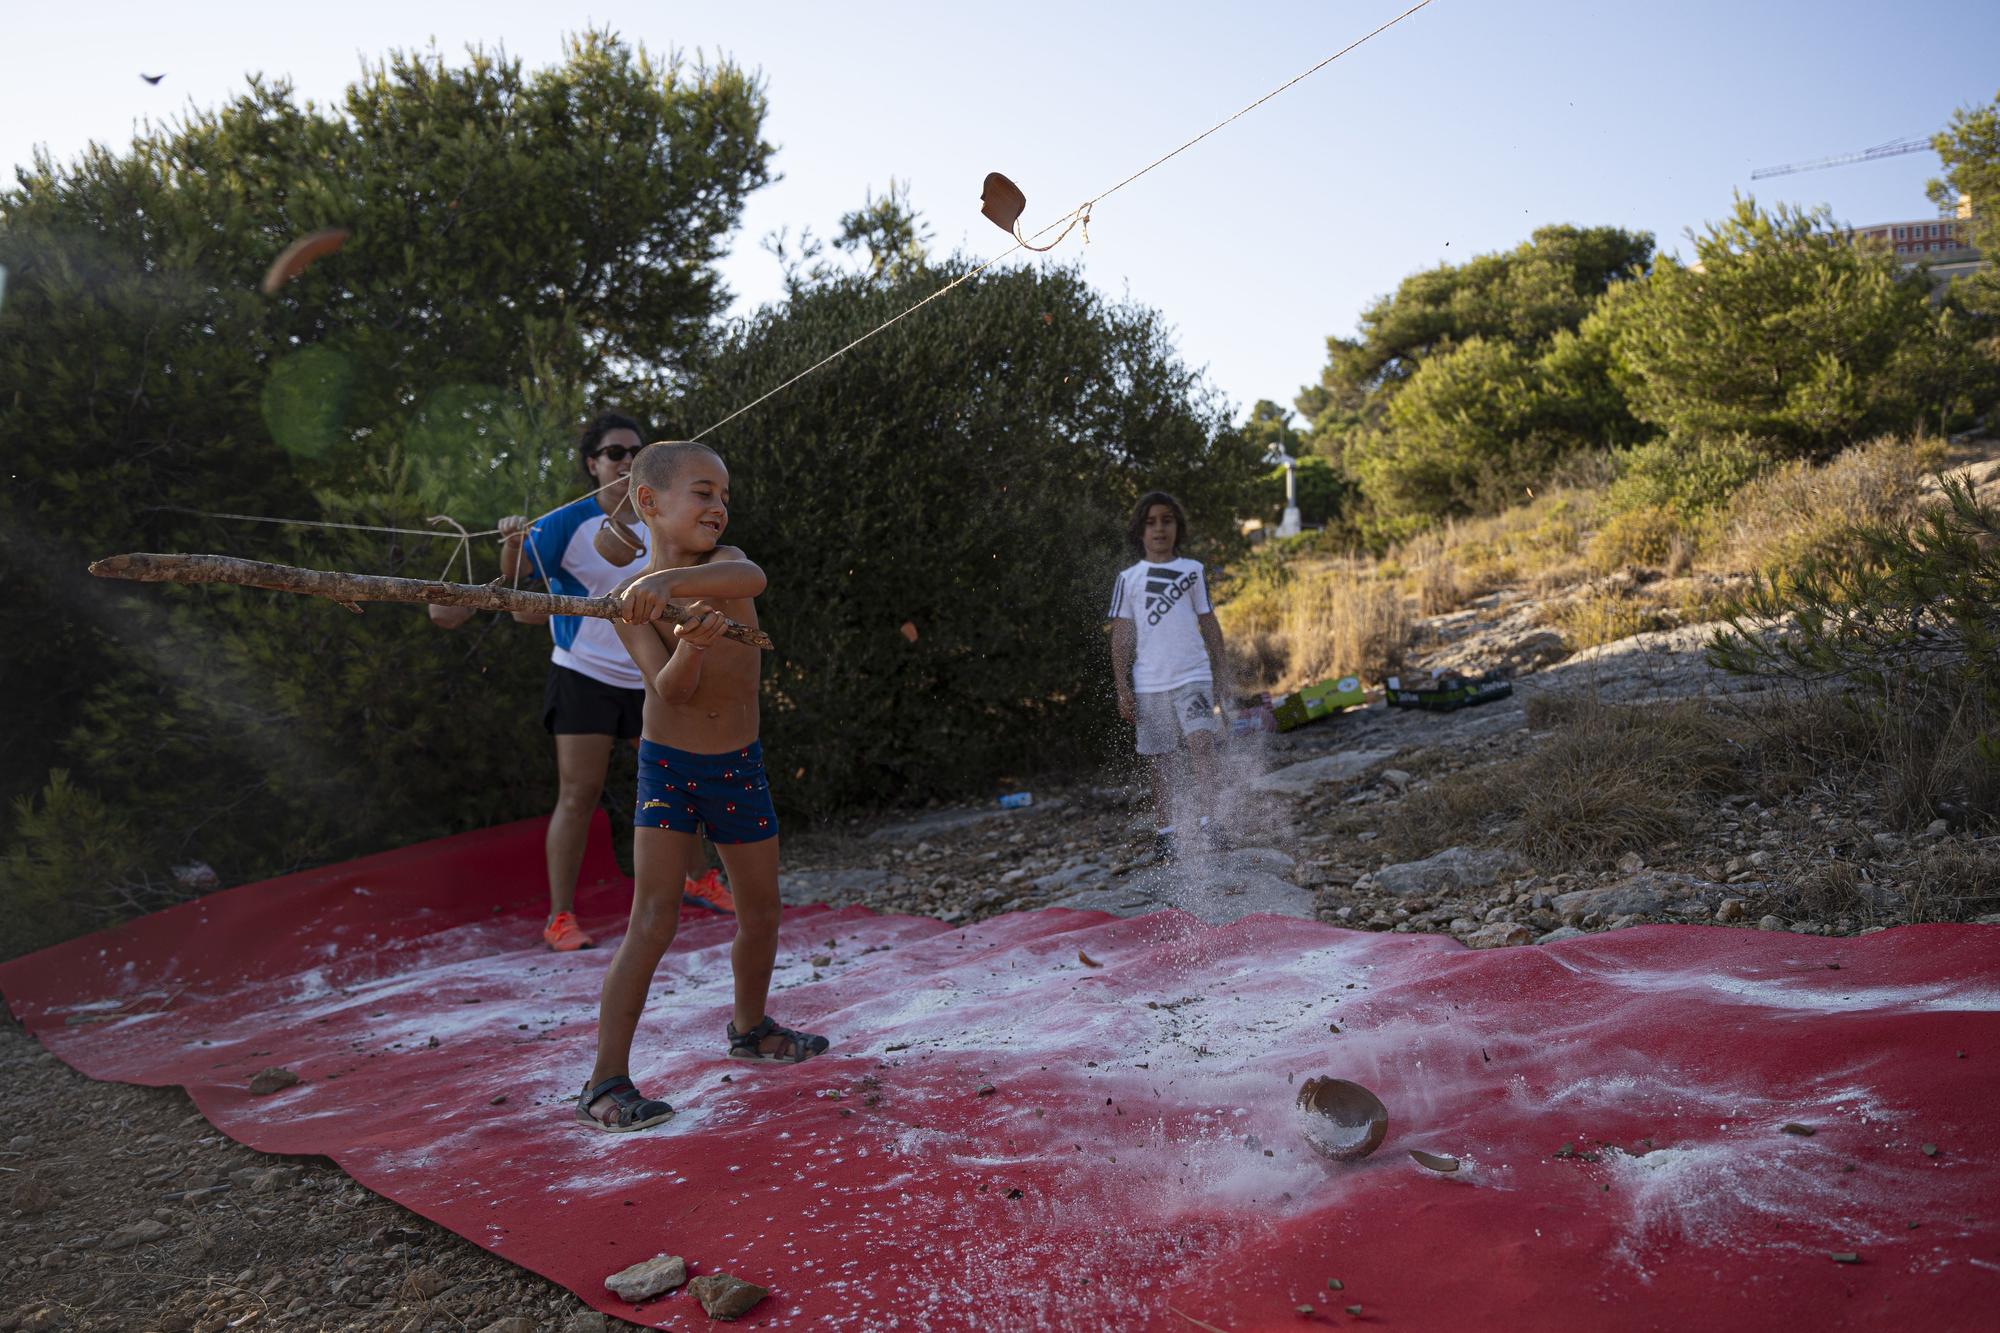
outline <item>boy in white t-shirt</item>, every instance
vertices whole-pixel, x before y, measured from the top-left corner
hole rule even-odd
[[[1208,849],[1220,850],[1227,845],[1210,821],[1217,786],[1215,754],[1220,725],[1216,701],[1226,662],[1220,628],[1210,604],[1203,565],[1178,554],[1187,529],[1183,509],[1171,495],[1155,490],[1140,498],[1128,531],[1128,542],[1143,558],[1117,576],[1110,611],[1119,715],[1135,726],[1137,752],[1150,760],[1156,819],[1155,859],[1170,864],[1178,854],[1171,775],[1171,756],[1185,737],[1193,763],[1197,800],[1204,806],[1197,826]]]

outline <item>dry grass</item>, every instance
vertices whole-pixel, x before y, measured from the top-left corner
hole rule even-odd
[[[1913,866],[1897,871],[1900,891],[1869,880],[1855,863],[1835,861],[1813,866],[1790,887],[1762,898],[1760,906],[1796,921],[1838,922],[1842,917],[1860,925],[1966,921],[2000,910],[2000,849],[1961,842],[1946,842],[1922,850]]]
[[[1625,850],[1650,847],[1682,836],[1697,820],[1695,797],[1739,788],[1746,752],[1730,738],[1730,722],[1702,704],[1686,702],[1650,707],[1610,705],[1589,694],[1545,697],[1531,703],[1530,726],[1555,728],[1555,734],[1523,757],[1455,774],[1410,798],[1384,833],[1393,848],[1418,856],[1458,843],[1493,839],[1512,845],[1549,870],[1593,862]]]
[[[1838,557],[1851,547],[1846,534],[1857,525],[1893,523],[1913,511],[1924,476],[1942,466],[1947,453],[1942,442],[1886,437],[1849,449],[1822,466],[1803,461],[1789,463],[1739,491],[1704,562],[1714,568],[1779,577],[1811,557]]]
[[[1591,588],[1579,596],[1560,601],[1550,607],[1546,622],[1562,632],[1572,651],[1579,651],[1669,627],[1670,623],[1656,607],[1635,597],[1632,590],[1614,587]]]
[[[1614,514],[1606,520],[1591,539],[1586,552],[1587,563],[1599,573],[1609,573],[1632,566],[1665,567],[1678,559],[1685,560],[1691,556],[1693,542],[1683,522],[1665,509],[1645,507]]]
[[[1297,553],[1286,566],[1260,564],[1219,609],[1244,682],[1277,689],[1348,672],[1375,679],[1397,667],[1413,618],[1448,614],[1495,590],[1514,587],[1551,600],[1598,574],[1633,566],[1664,570],[1669,576],[1781,574],[1808,556],[1842,552],[1853,524],[1903,516],[1915,506],[1923,477],[1946,461],[1942,444],[1885,437],[1850,450],[1824,465],[1788,464],[1746,486],[1726,511],[1691,525],[1660,509],[1606,513],[1607,473],[1580,473],[1523,505],[1489,517],[1451,521],[1397,544],[1380,562]],[[1548,619],[1578,650],[1667,625],[1713,619],[1718,598],[1691,584],[1689,595],[1668,603],[1596,590],[1552,607]]]
[[[1843,861],[1831,861],[1812,866],[1789,887],[1760,897],[1759,907],[1793,921],[1838,922],[1842,917],[1860,925],[1890,924],[1905,921],[1903,896],[1865,879],[1858,865]]]
[[[1825,688],[1788,690],[1740,718],[1741,728],[1759,753],[1762,785],[1775,793],[1796,791],[1835,775],[1841,782],[1863,784],[1891,824],[1909,831],[1922,829],[1938,818],[1975,824],[2000,819],[2000,720],[1983,698],[1965,692],[1949,693],[1933,683],[1900,682],[1884,701]]]
[[[1963,921],[2000,911],[2000,848],[1948,842],[1925,850],[1919,857],[1909,888],[1906,919],[1913,922]]]
[[[1243,683],[1282,689],[1353,673],[1372,683],[1399,670],[1413,624],[1409,601],[1399,586],[1378,576],[1368,563],[1357,560],[1333,560],[1297,569],[1283,586],[1259,588],[1220,607],[1219,613]]]
[[[1582,558],[1599,491],[1573,487],[1551,492],[1501,514],[1475,519],[1455,520],[1396,545],[1379,566],[1382,576],[1399,580],[1417,599],[1422,615],[1446,614],[1495,589],[1530,582],[1566,583],[1584,577],[1587,571]]]

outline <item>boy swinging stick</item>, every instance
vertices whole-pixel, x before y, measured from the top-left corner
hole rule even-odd
[[[738,549],[719,543],[728,521],[728,472],[719,456],[700,443],[656,443],[642,450],[631,468],[632,504],[648,528],[649,565],[619,593],[622,611],[615,627],[645,681],[635,833],[635,888],[630,923],[603,981],[597,1061],[575,1110],[580,1122],[615,1133],[659,1125],[674,1113],[666,1102],[644,1096],[629,1077],[630,1048],[654,972],[677,930],[683,884],[702,827],[721,855],[735,896],[737,931],[732,951],[735,1009],[726,1032],[732,1059],[798,1062],[828,1050],[827,1038],[781,1027],[764,1012],[779,934],[778,827],[759,745],[758,649],[722,637],[727,620],[756,625],[754,598],[766,588],[766,575]],[[658,623],[677,600],[688,618],[669,630]]]

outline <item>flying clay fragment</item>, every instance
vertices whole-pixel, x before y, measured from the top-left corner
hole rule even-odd
[[[1000,228],[1013,236],[1018,221],[1026,207],[1025,195],[1006,175],[992,171],[985,177],[981,198],[981,213]]]
[[[1420,1165],[1438,1173],[1452,1173],[1459,1169],[1459,1161],[1452,1157],[1421,1150],[1411,1149],[1408,1155]]]
[[[293,241],[273,260],[260,285],[263,295],[273,295],[317,260],[342,248],[351,233],[346,227],[332,227],[315,231]]]

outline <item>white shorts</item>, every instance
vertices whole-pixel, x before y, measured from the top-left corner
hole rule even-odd
[[[1212,684],[1202,682],[1160,692],[1136,694],[1136,750],[1141,755],[1150,756],[1171,753],[1177,748],[1183,736],[1199,732],[1220,732],[1220,723],[1214,707]]]

